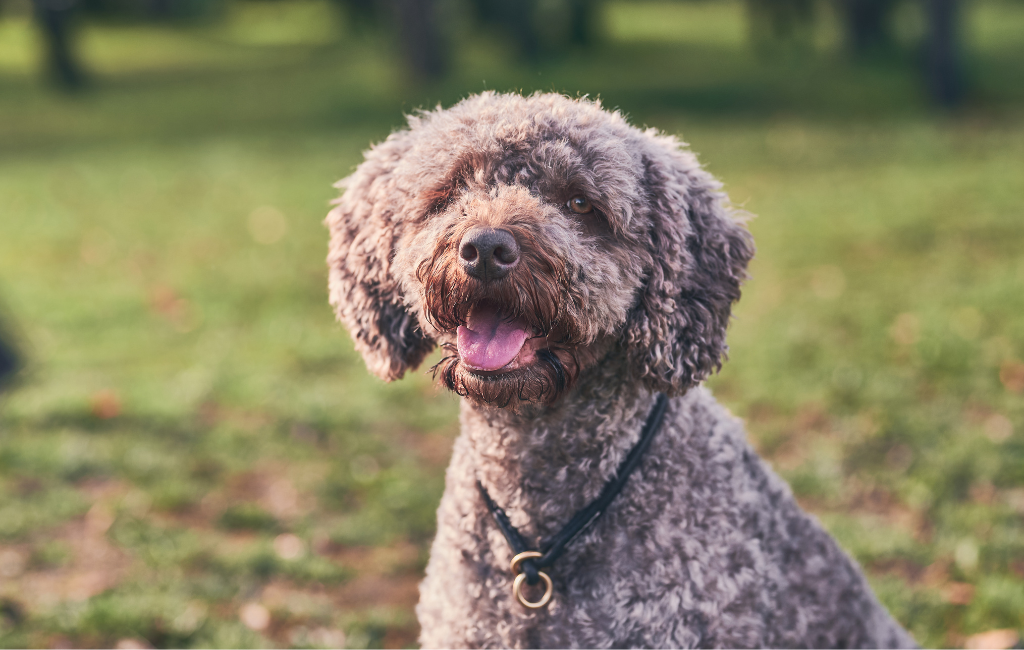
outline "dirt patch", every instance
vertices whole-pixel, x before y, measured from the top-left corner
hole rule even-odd
[[[30,614],[43,613],[63,601],[84,601],[115,586],[128,574],[133,563],[133,558],[108,540],[105,533],[112,522],[103,510],[95,507],[83,518],[48,531],[45,536],[47,548],[59,547],[64,552],[58,566],[46,566],[45,561],[30,543],[0,547],[0,568],[4,578],[0,586],[0,596],[6,600],[19,603]]]

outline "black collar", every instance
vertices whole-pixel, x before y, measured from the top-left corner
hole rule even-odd
[[[659,393],[644,425],[640,438],[619,466],[614,477],[605,484],[599,496],[591,503],[576,513],[568,523],[556,534],[542,543],[539,551],[531,549],[521,534],[511,523],[506,513],[493,501],[481,482],[477,479],[477,486],[487,506],[516,557],[512,563],[513,573],[519,573],[521,567],[522,573],[516,577],[514,592],[520,602],[529,607],[542,607],[549,601],[551,593],[551,580],[540,569],[553,565],[569,544],[586,531],[599,519],[613,500],[620,492],[661,426],[667,406],[667,396]],[[546,584],[546,592],[543,600],[532,604],[520,595],[519,586],[524,579],[527,584],[534,585],[542,578]]]

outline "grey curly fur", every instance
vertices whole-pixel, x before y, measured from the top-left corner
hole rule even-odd
[[[368,151],[330,215],[330,299],[373,373],[389,381],[399,378],[439,344],[449,352],[436,369],[442,382],[462,395],[461,424],[438,513],[438,527],[417,610],[426,647],[912,647],[915,643],[878,602],[858,567],[812,517],[799,510],[788,488],[747,445],[743,428],[699,383],[722,363],[728,319],[753,252],[752,241],[715,181],[677,139],[651,130],[641,131],[593,101],[551,94],[511,95],[484,93],[443,109],[410,116],[409,126]],[[474,486],[478,478],[532,544],[555,533],[599,492],[638,437],[657,391],[671,396],[665,422],[634,475],[597,525],[571,545],[550,572],[555,597],[546,609],[527,611],[511,595],[510,550]],[[477,300],[494,300],[539,331],[546,361],[493,380],[481,379],[460,362],[454,331]],[[518,274],[487,287],[463,277],[453,251],[462,232],[474,223],[509,229],[524,251]],[[565,201],[582,194],[596,207],[590,215],[572,214]]]

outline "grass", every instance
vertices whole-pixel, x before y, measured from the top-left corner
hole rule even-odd
[[[683,135],[740,205],[760,216],[750,224],[760,249],[731,333],[731,359],[711,384],[719,398],[747,420],[753,442],[867,571],[882,601],[926,645],[959,646],[979,632],[1024,629],[1024,265],[1024,124],[1020,3],[978,2],[967,16],[972,100],[955,115],[930,112],[909,59],[851,67],[823,29],[812,51],[759,53],[747,48],[740,3],[611,4],[604,46],[525,69],[508,63],[500,35],[478,34],[461,44],[449,79],[422,87],[405,79],[383,36],[353,34],[327,4],[304,0],[289,5],[232,5],[224,23],[187,29],[92,25],[81,41],[93,88],[81,96],[59,97],[37,82],[27,18],[9,14],[0,19],[0,292],[22,333],[31,365],[0,411],[0,646],[403,646],[415,643],[414,606],[452,437],[457,403],[419,373],[391,386],[370,379],[326,305],[323,219],[333,181],[351,171],[366,146],[400,125],[402,112],[487,88],[596,93],[638,122]]]

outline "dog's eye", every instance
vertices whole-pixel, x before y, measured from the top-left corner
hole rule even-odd
[[[567,206],[574,212],[578,214],[585,214],[590,212],[593,210],[593,206],[585,196],[575,196],[567,202]]]

